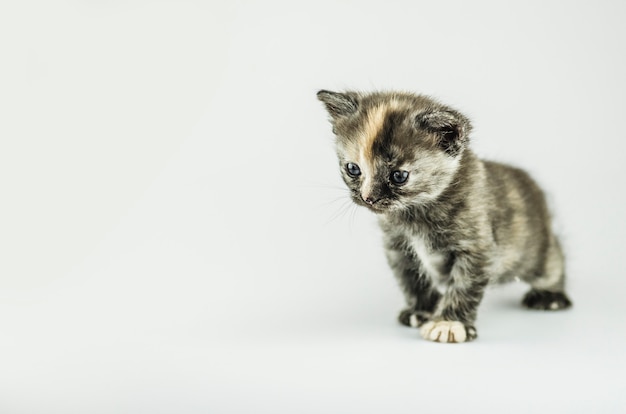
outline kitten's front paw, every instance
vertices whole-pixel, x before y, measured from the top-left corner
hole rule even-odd
[[[398,316],[398,321],[403,325],[416,328],[421,326],[430,319],[431,313],[420,311],[416,311],[410,308],[402,310]]]
[[[428,321],[421,327],[420,332],[423,338],[432,341],[444,343],[459,343],[473,340],[477,336],[475,328],[465,325],[458,321]]]

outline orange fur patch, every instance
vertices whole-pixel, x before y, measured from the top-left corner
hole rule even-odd
[[[379,105],[368,112],[363,128],[360,146],[361,146],[362,152],[365,157],[365,161],[371,164],[373,160],[372,150],[374,141],[382,128],[388,110],[387,105]]]
[[[394,99],[381,104],[368,111],[368,113],[363,127],[360,144],[361,152],[363,158],[362,162],[365,162],[370,165],[373,165],[373,153],[372,151],[374,142],[377,136],[380,132],[382,128],[388,113],[391,110],[397,109],[399,106],[399,102]]]

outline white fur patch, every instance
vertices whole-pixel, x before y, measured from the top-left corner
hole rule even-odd
[[[365,200],[369,197],[372,191],[374,184],[374,168],[372,162],[365,154],[365,150],[362,148],[359,154],[358,162],[363,174],[363,179],[360,190],[362,198]]]
[[[435,280],[437,280],[441,275],[441,269],[444,263],[444,257],[442,254],[431,251],[422,238],[413,236],[411,240],[411,247],[416,255],[417,255],[422,265],[425,272]]]
[[[467,337],[465,327],[461,322],[455,321],[441,321],[435,322],[431,321],[424,324],[420,330],[420,332],[423,338],[429,340],[444,343],[458,343],[465,342]]]
[[[409,323],[411,327],[417,328],[419,323],[418,324],[418,319],[416,315],[414,314],[412,314],[409,319]]]

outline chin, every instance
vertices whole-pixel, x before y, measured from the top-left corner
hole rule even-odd
[[[383,214],[388,212],[389,210],[389,208],[385,208],[369,206],[368,205],[367,209],[376,214]]]

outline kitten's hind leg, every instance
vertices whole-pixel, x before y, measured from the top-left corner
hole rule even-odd
[[[531,278],[526,280],[531,286],[531,290],[527,292],[522,301],[522,304],[529,309],[544,310],[555,310],[566,309],[572,306],[572,303],[564,291],[565,280],[564,263],[563,255],[557,240],[553,237],[547,253],[543,271],[541,276]]]
[[[553,292],[545,290],[539,290],[534,288],[527,292],[522,301],[522,304],[529,309],[542,310],[557,310],[569,308],[572,304],[570,300],[564,292]]]

